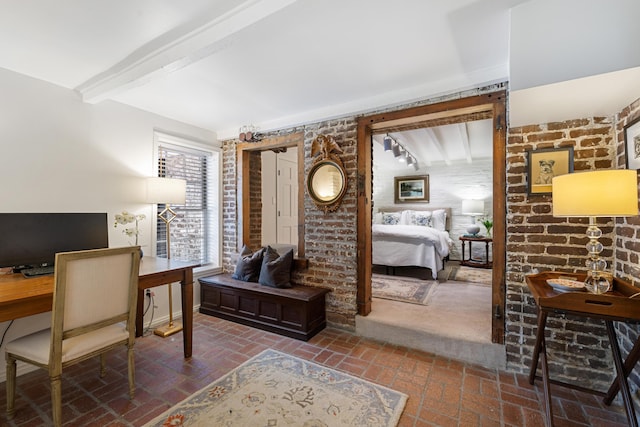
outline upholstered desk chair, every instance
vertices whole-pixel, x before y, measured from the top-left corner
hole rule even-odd
[[[105,249],[60,253],[56,255],[52,318],[51,328],[22,337],[6,344],[6,373],[7,415],[10,420],[15,412],[16,359],[48,370],[50,379],[53,419],[55,426],[62,426],[61,379],[63,368],[100,354],[101,376],[105,374],[105,352],[119,346],[126,346],[128,353],[129,394],[132,399],[135,391],[134,360],[135,322],[138,278],[140,258],[140,248],[136,247]]]

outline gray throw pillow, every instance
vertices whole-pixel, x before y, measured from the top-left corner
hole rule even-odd
[[[293,262],[293,250],[291,249],[281,256],[280,257],[276,250],[268,246],[265,251],[259,277],[259,283],[266,286],[281,288],[291,288],[291,270]]]
[[[250,249],[245,245],[242,249],[240,256],[236,264],[235,270],[232,276],[235,279],[250,282],[258,282],[259,277],[265,251],[264,247],[252,254]]]

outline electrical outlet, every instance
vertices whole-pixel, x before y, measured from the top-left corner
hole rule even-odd
[[[146,289],[145,291],[145,295],[148,297],[151,297],[152,296],[151,291],[150,289]]]

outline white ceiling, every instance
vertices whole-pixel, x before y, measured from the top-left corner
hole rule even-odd
[[[543,15],[550,8],[575,14],[577,0],[564,0],[572,4],[561,10],[550,0],[247,0],[19,0],[0,0],[0,67],[75,90],[85,102],[95,103],[110,99],[217,132],[219,139],[234,137],[242,125],[255,125],[266,131],[423,99],[509,79],[512,28],[517,25],[515,42],[533,50],[541,39],[550,46],[563,46],[549,27],[544,33],[533,31],[539,23],[526,21],[533,12]],[[545,92],[538,112],[555,110],[553,120],[588,116],[585,105],[568,102],[572,95],[553,90]],[[523,90],[510,94],[515,103],[510,106],[511,125],[528,123],[530,100],[540,95]],[[518,51],[519,69],[532,69],[526,62],[536,57]],[[628,100],[640,80],[633,75],[633,87],[625,86],[625,100],[616,99],[616,106]],[[601,3],[597,14],[621,12],[601,0],[588,0]],[[621,86],[612,78],[596,83],[601,87]],[[567,52],[580,52],[573,46],[584,46],[578,36]],[[626,9],[638,7],[634,0],[623,0]],[[571,89],[572,93],[585,92],[584,85]],[[608,31],[600,27],[596,36],[601,37]],[[544,70],[564,69],[561,63]],[[609,33],[621,27],[608,25]],[[587,91],[593,91],[593,82],[587,83]],[[571,35],[579,30],[572,25]]]
[[[425,128],[399,132],[393,132],[373,135],[374,161],[386,167],[402,167],[392,153],[383,151],[383,138],[388,135],[417,160],[418,170],[424,171],[425,167],[450,165],[462,162],[470,164],[477,160],[483,160],[492,158],[493,135],[491,118],[463,123],[446,125],[429,128]]]
[[[403,0],[391,2],[386,0],[253,0],[243,1],[223,0],[64,0],[55,2],[44,0],[3,1],[0,16],[0,67],[77,90],[86,102],[111,99],[217,132],[220,138],[235,136],[240,126],[252,124],[268,130],[410,101],[437,94],[507,79],[509,8],[514,0]]]

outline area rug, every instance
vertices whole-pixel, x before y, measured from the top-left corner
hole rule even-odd
[[[335,370],[273,350],[268,349],[244,363],[227,374],[170,409],[160,416],[145,425],[145,427],[192,426],[254,426],[258,427],[303,426],[307,427],[338,426],[396,426],[406,403],[407,395]]]
[[[438,283],[436,280],[427,280],[398,276],[392,276],[377,274],[372,274],[372,295],[373,297],[424,305],[428,305],[429,300],[435,289]]]
[[[492,270],[490,269],[475,268],[464,266],[455,266],[452,271],[449,278],[451,280],[469,282],[482,285],[491,286],[492,282]]]

